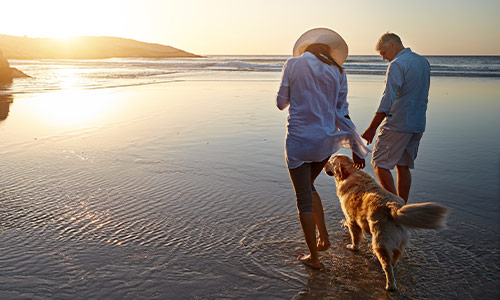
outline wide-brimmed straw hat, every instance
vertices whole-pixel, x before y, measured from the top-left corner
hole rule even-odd
[[[348,55],[348,47],[345,41],[339,34],[332,30],[327,28],[314,28],[302,34],[296,42],[293,49],[293,56],[296,57],[301,56],[305,51],[307,47],[313,44],[327,44],[330,48],[330,55],[335,61],[338,65],[342,65],[345,61]]]

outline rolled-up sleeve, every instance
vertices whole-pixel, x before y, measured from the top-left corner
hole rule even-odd
[[[402,86],[403,82],[403,74],[402,69],[400,65],[396,63],[392,63],[389,67],[386,74],[385,89],[379,106],[376,112],[379,113],[384,113],[388,115],[391,109],[393,103],[398,93]]]
[[[338,115],[343,116],[349,115],[348,105],[347,98],[348,88],[346,74],[344,71],[341,76],[340,87],[339,95],[336,108],[337,112]]]
[[[290,105],[290,93],[289,80],[288,76],[289,72],[287,67],[288,61],[284,64],[282,71],[282,77],[280,87],[278,92],[276,95],[276,105],[278,109],[283,110]]]

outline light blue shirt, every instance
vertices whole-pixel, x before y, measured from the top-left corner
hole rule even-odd
[[[430,81],[430,66],[427,60],[423,57],[411,51],[411,48],[405,48],[398,53],[388,66],[385,82],[385,89],[377,113],[384,112],[386,117],[380,126],[397,132],[412,133],[421,133],[425,131],[426,121],[426,114]]]
[[[345,72],[341,73],[339,68],[323,63],[310,52],[305,52],[302,56],[289,59],[283,67],[282,79],[279,91],[276,96],[276,105],[281,111],[289,106],[289,111],[285,146],[287,165],[289,169],[297,168],[305,162],[319,162],[327,158],[341,147],[352,149],[359,157],[365,157],[370,151],[356,131],[354,124],[348,119],[343,116],[349,115],[347,99],[347,81]]]

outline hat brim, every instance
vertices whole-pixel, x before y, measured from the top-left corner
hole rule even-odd
[[[296,42],[293,49],[293,56],[296,57],[300,56],[304,53],[308,46],[315,44],[327,44],[330,48],[330,55],[335,61],[338,65],[342,65],[347,58],[348,54],[348,47],[345,41],[339,34],[332,30],[327,28],[314,28],[302,34]]]

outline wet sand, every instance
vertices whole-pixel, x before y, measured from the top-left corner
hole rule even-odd
[[[0,123],[2,179],[0,183],[0,299],[106,298],[111,299],[215,299],[222,298],[310,299],[321,297],[336,299],[493,299],[499,296],[499,195],[500,143],[495,137],[500,124],[499,79],[432,78],[427,130],[422,141],[414,172],[410,202],[436,201],[452,208],[447,230],[437,232],[418,232],[413,236],[412,245],[395,271],[400,292],[393,294],[384,292],[385,279],[378,262],[365,242],[358,254],[345,249],[350,235],[340,224],[342,217],[332,180],[324,174],[319,177],[317,187],[322,197],[332,246],[321,258],[327,269],[321,272],[306,269],[295,259],[305,248],[283,155],[286,114],[274,108],[274,97],[279,81],[279,73],[199,79],[138,87],[79,91],[71,90],[11,97],[7,118]],[[350,115],[361,131],[368,125],[383,89],[383,76],[350,75],[349,80]],[[365,171],[374,174],[369,165]]]

